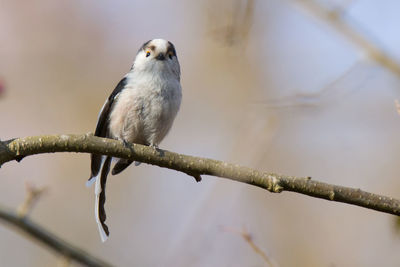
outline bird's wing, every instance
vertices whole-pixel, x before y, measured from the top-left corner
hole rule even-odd
[[[98,120],[95,132],[95,136],[103,137],[107,137],[108,122],[110,113],[112,109],[112,106],[114,101],[118,95],[124,88],[127,82],[127,77],[124,77],[118,84],[104,104],[99,114]]]
[[[99,114],[99,115],[95,132],[94,136],[105,137],[109,137],[108,134],[109,118],[112,108],[114,101],[117,97],[119,93],[123,90],[127,82],[127,77],[124,77],[118,84],[106,101],[103,106]],[[101,168],[102,162],[102,155],[95,154],[91,154],[91,176],[88,182],[90,183],[92,179],[98,175]]]

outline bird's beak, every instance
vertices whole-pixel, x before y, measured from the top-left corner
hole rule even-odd
[[[165,56],[164,53],[159,53],[156,58],[158,60],[165,60]]]

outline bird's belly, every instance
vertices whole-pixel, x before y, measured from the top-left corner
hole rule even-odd
[[[143,133],[142,138],[146,139],[147,143],[153,145],[158,145],[166,135],[171,127],[177,112],[177,108],[174,107],[174,103],[168,99],[163,97],[156,97],[147,102],[148,103],[143,110],[141,115],[140,122]]]
[[[144,95],[137,92],[129,97],[123,97],[117,102],[111,115],[118,119],[111,119],[109,129],[112,137],[120,140],[124,140],[128,142],[149,145],[158,145],[166,135],[171,127],[178,110],[180,102],[180,97],[176,98],[168,95],[164,95],[153,91],[153,93]]]

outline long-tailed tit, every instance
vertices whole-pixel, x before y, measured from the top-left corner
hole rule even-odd
[[[110,138],[121,140],[124,144],[135,143],[157,147],[169,131],[180,107],[181,100],[180,67],[174,46],[171,42],[161,39],[154,39],[143,44],[137,54],[131,69],[118,84],[103,106],[100,112],[95,132],[95,136]],[[102,242],[108,238],[109,230],[105,223],[106,215],[104,207],[106,182],[113,157],[91,154],[91,176],[87,183],[88,187],[95,181],[95,216]],[[124,159],[118,159],[112,170],[113,175],[118,174],[130,165],[133,161]]]

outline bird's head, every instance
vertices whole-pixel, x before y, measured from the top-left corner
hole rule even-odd
[[[143,71],[172,73],[178,76],[179,80],[180,72],[180,68],[175,49],[174,45],[170,42],[166,40],[162,39],[153,39],[143,44],[139,50],[134,61],[133,68],[137,70]]]

